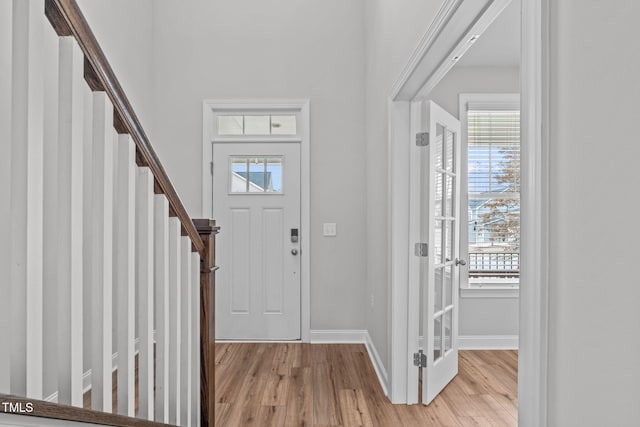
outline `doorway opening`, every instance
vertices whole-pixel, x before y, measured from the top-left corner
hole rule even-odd
[[[546,393],[546,281],[543,267],[546,241],[543,219],[546,206],[542,146],[546,141],[540,131],[544,109],[543,86],[543,26],[544,12],[541,1],[496,0],[481,2],[445,1],[438,18],[429,29],[394,88],[389,104],[390,124],[390,197],[392,201],[390,244],[391,266],[391,400],[395,403],[418,403],[417,380],[421,364],[434,364],[442,350],[450,352],[457,342],[463,348],[479,348],[489,344],[493,348],[519,348],[518,377],[520,421],[522,425],[544,425]],[[464,269],[452,269],[451,280],[456,281],[453,296],[461,295],[459,313],[472,313],[468,305],[485,305],[492,299],[504,309],[508,304],[516,322],[505,322],[513,329],[494,334],[470,333],[466,340],[454,335],[465,324],[454,314],[448,333],[435,307],[430,319],[424,319],[429,307],[433,308],[434,298],[428,298],[429,289],[421,295],[421,260],[415,243],[421,243],[420,205],[421,149],[416,142],[421,107],[428,101],[433,101],[448,83],[455,95],[438,102],[452,115],[459,115],[463,107],[465,116],[469,111],[469,100],[463,97],[470,93],[495,94],[518,94],[520,88],[502,87],[507,81],[499,77],[481,87],[464,87],[454,82],[477,83],[494,73],[487,69],[496,67],[488,63],[465,67],[483,69],[474,73],[463,66],[465,60],[486,61],[491,55],[473,53],[487,38],[501,43],[493,60],[508,61],[504,42],[514,41],[508,36],[490,36],[511,13],[515,14],[513,21],[517,26],[517,35],[523,34],[522,43],[517,43],[519,68],[510,73],[514,82],[522,81],[522,101],[518,107],[522,114],[522,201],[522,219],[518,244],[507,236],[504,242],[516,256],[509,260],[509,271],[505,270],[507,256],[491,253],[488,265],[500,258],[502,272],[486,271],[485,280],[477,280],[483,273],[475,262],[474,280],[469,281],[469,222],[461,218],[459,229],[468,235],[456,240],[463,252],[456,256],[454,246],[450,257],[443,257],[442,268],[461,260]],[[466,190],[460,189],[467,208],[463,215],[469,217],[468,157],[461,177]],[[421,324],[427,333],[438,326],[441,333],[422,338]],[[500,310],[492,310],[480,318],[484,321],[491,319]],[[495,111],[502,108],[480,108],[476,105],[471,110]],[[428,140],[437,140],[437,130],[432,130]],[[501,204],[513,206],[512,200],[505,197]],[[433,245],[427,251],[437,257]],[[453,341],[447,345],[447,332]],[[448,276],[444,273],[441,280],[446,282]],[[424,301],[422,305],[408,302]],[[408,227],[406,217],[412,218]],[[485,215],[489,224],[491,215]],[[462,276],[462,285],[456,276]]]

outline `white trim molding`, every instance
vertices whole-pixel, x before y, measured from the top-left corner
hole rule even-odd
[[[368,332],[365,330],[310,330],[310,343],[315,344],[342,344],[365,343]]]
[[[549,242],[549,129],[548,104],[549,81],[548,68],[549,56],[548,37],[549,31],[548,0],[528,0],[522,2],[521,115],[521,239],[520,307],[519,330],[520,342],[518,379],[519,423],[520,427],[546,427],[548,423],[547,414],[548,374],[548,329],[549,281],[548,272],[550,247]]]
[[[255,112],[282,111],[299,113],[298,130],[296,137],[277,137],[278,142],[299,142],[301,159],[301,190],[300,246],[301,268],[301,317],[300,322],[301,342],[310,342],[310,332],[311,306],[310,299],[311,277],[310,273],[311,247],[310,240],[311,214],[310,195],[311,188],[310,165],[310,128],[311,124],[310,113],[310,101],[305,99],[206,99],[203,102],[202,176],[202,218],[212,218],[213,186],[211,168],[213,160],[213,127],[214,116],[216,112],[250,111]],[[273,138],[250,137],[252,138],[234,138],[233,141],[240,142],[246,141],[277,142]]]
[[[389,389],[388,384],[389,378],[386,370],[378,352],[367,330],[312,330],[310,333],[310,340],[311,344],[364,344],[384,394],[388,396]]]
[[[373,366],[385,396],[389,396],[388,383],[388,375],[383,363],[375,346],[367,330],[365,338],[365,345],[366,347]]]
[[[463,298],[519,298],[519,287],[513,287],[509,288],[505,287],[474,287],[470,288],[460,288],[460,297]]]
[[[459,350],[518,350],[519,346],[519,337],[516,335],[469,335],[465,336],[458,336],[458,342]]]

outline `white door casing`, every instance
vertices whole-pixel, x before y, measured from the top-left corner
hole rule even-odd
[[[213,144],[214,169],[213,180],[213,216],[224,231],[218,237],[217,262],[219,266],[216,290],[216,338],[221,339],[246,340],[296,340],[301,338],[300,316],[300,144],[296,142],[268,143],[218,142]]]
[[[427,257],[421,257],[420,266],[420,283],[423,299],[421,308],[423,312],[424,352],[426,356],[426,367],[423,371],[423,403],[429,404],[458,373],[458,297],[460,213],[460,189],[458,172],[460,168],[460,122],[453,116],[431,101],[423,101],[420,118],[420,124],[423,132],[428,132],[428,145],[420,149],[420,200],[420,228],[421,242],[428,242]]]

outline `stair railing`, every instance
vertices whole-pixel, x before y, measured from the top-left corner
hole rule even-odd
[[[0,166],[0,199],[7,201],[0,208],[0,325],[7,325],[0,347],[0,426],[17,416],[54,419],[114,426],[214,426],[214,324],[215,220],[190,218],[112,69],[75,0],[14,0],[2,10],[11,9],[11,22],[10,40],[0,39],[0,73],[5,84],[0,85],[0,111],[11,112],[0,117],[0,140],[3,157]]]

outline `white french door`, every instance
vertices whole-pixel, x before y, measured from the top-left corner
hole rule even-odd
[[[216,255],[219,267],[216,283],[216,337],[220,339],[291,340],[300,339],[300,167],[300,142],[277,143],[217,142],[213,144],[213,213],[222,231],[217,238],[219,251]]]
[[[426,358],[426,364],[423,368],[422,399],[424,404],[429,404],[458,373],[458,286],[459,266],[465,262],[458,259],[459,253],[460,216],[459,205],[460,121],[432,101],[423,101],[420,125],[425,146],[420,148],[420,241],[423,245],[415,248],[420,259],[420,284],[422,296],[421,309],[424,354]]]

